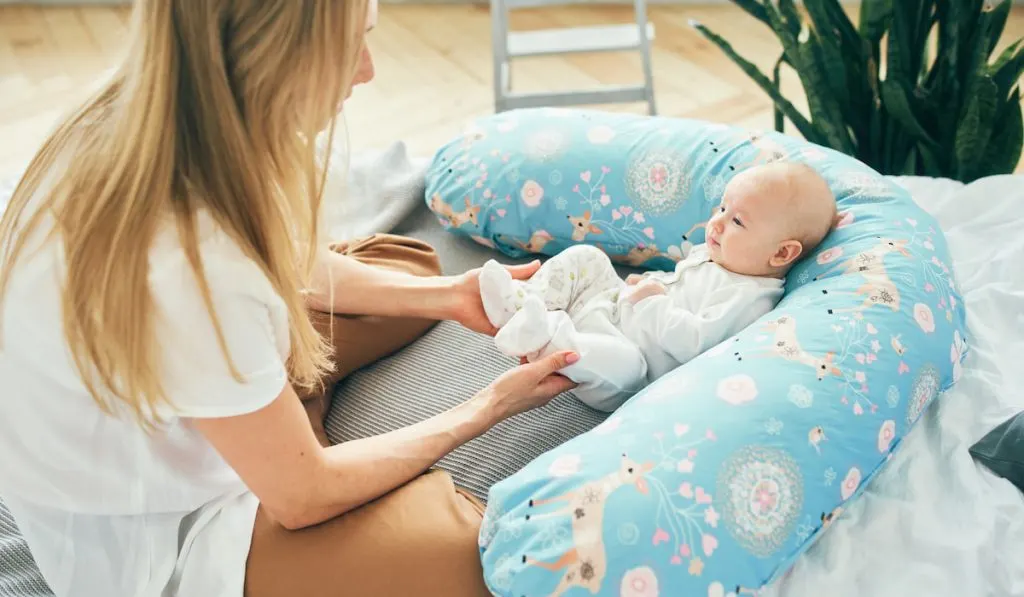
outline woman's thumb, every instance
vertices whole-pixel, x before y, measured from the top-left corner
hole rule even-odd
[[[544,370],[545,375],[558,371],[572,364],[576,363],[579,359],[579,355],[573,351],[564,351],[553,354],[534,362],[535,366]]]

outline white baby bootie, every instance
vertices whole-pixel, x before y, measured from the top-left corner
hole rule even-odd
[[[489,260],[482,266],[479,281],[482,303],[486,314],[491,324],[499,328],[505,326],[522,304],[526,294],[519,283],[513,279],[507,269],[495,260]]]
[[[553,333],[551,327],[552,319],[543,300],[539,297],[534,295],[527,295],[524,299],[522,307],[518,312],[514,314],[495,336],[495,344],[500,351],[509,356],[519,357],[532,355],[539,352],[551,341]]]

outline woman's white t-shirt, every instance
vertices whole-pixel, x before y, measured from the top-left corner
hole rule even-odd
[[[258,410],[277,398],[287,382],[285,364],[289,350],[288,319],[284,304],[260,269],[206,218],[201,218],[201,252],[215,307],[229,351],[244,381],[234,380],[173,225],[168,225],[151,250],[151,288],[160,314],[157,335],[165,389],[178,410],[158,430],[148,433],[129,417],[118,419],[105,415],[87,393],[76,371],[64,335],[60,297],[65,262],[61,243],[54,242],[22,259],[3,303],[0,358],[0,494],[12,512],[45,579],[58,597],[100,597],[241,596],[257,501],[236,473],[189,423],[189,418],[231,416]]]

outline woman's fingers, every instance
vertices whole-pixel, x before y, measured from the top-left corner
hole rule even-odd
[[[630,274],[625,281],[627,285],[635,285],[640,282],[643,278],[643,276],[639,274]]]
[[[524,280],[528,279],[534,275],[541,265],[538,259],[526,264],[505,266],[510,273],[512,278],[518,280]]]

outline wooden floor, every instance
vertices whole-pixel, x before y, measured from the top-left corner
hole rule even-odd
[[[405,140],[412,154],[426,156],[460,130],[468,118],[493,111],[489,16],[486,4],[430,5],[386,5],[381,8],[380,24],[370,37],[378,74],[373,84],[359,88],[344,109],[354,150],[381,148],[396,140]],[[127,9],[106,7],[62,7],[52,8],[0,6],[0,178],[16,173],[46,135],[54,120],[75,104],[101,71],[114,65],[122,48],[128,16]],[[657,5],[649,9],[656,29],[653,56],[657,105],[663,115],[693,117],[762,128],[772,128],[771,105],[766,96],[731,62],[687,24],[694,18],[732,41],[737,50],[768,72],[779,52],[778,43],[768,29],[733,6]],[[640,75],[638,58],[629,54],[597,54],[516,61],[512,75],[517,90],[536,91],[638,82]],[[515,12],[512,28],[629,22],[632,10],[621,6],[604,6],[567,7]],[[1016,7],[999,48],[1024,35],[1024,7]],[[784,79],[784,92],[802,106],[802,95],[795,73]],[[600,108],[643,111],[643,104]]]

